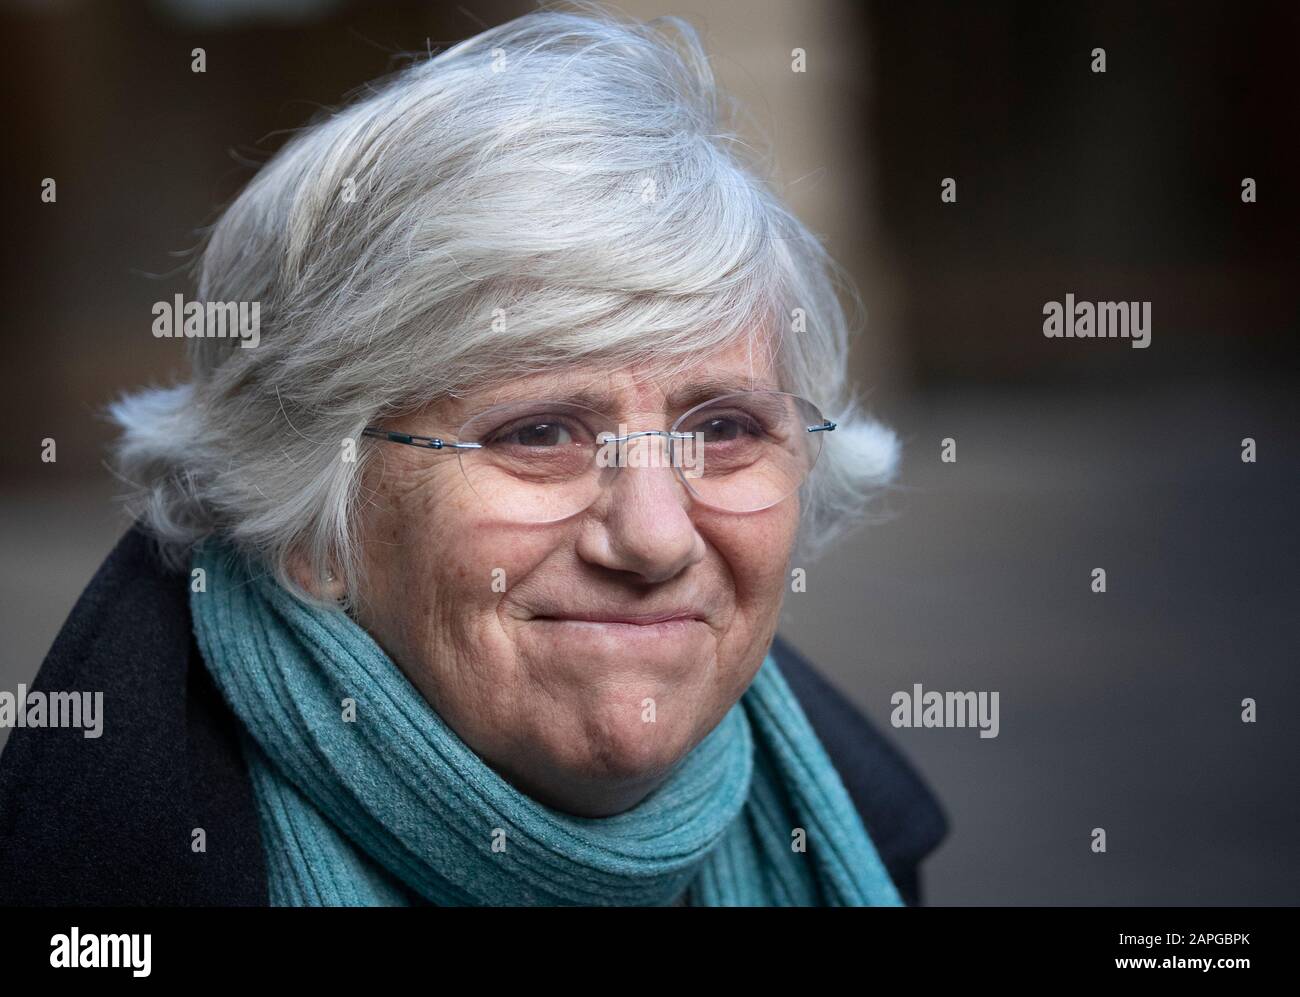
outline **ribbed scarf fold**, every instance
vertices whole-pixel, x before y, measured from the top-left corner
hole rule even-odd
[[[549,808],[516,790],[460,740],[372,638],[344,613],[308,607],[225,548],[208,544],[192,561],[207,577],[190,597],[195,633],[206,665],[239,720],[265,847],[272,905],[669,905],[688,888],[691,905],[901,905],[902,901],[840,779],[770,653],[742,698],[657,789],[632,809],[608,818],[581,818]],[[355,703],[355,720],[344,719],[345,699]]]

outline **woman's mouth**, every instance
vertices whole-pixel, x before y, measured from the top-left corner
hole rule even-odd
[[[650,628],[704,621],[702,615],[696,611],[687,609],[673,609],[668,611],[645,613],[623,612],[567,612],[535,616],[537,620],[581,625]]]
[[[604,652],[617,653],[618,649],[637,646],[643,650],[656,644],[666,646],[698,639],[707,631],[705,620],[697,610],[671,609],[659,612],[566,612],[534,617],[538,632],[563,641],[601,648]]]

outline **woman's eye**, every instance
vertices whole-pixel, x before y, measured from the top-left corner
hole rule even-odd
[[[704,442],[726,442],[744,436],[759,435],[758,428],[751,420],[741,418],[717,416],[707,418],[690,430],[693,433],[703,433]]]
[[[534,448],[563,446],[573,442],[572,436],[564,425],[553,422],[540,422],[517,426],[502,433],[498,441],[510,445]]]

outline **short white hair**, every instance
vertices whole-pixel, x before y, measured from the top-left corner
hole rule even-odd
[[[862,311],[856,291],[813,234],[780,203],[746,160],[747,145],[721,123],[720,96],[700,40],[688,22],[668,16],[642,24],[586,4],[573,11],[541,10],[483,32],[365,89],[356,101],[301,130],[264,166],[209,231],[197,263],[197,300],[261,302],[261,339],[251,350],[230,339],[190,339],[191,380],[122,397],[109,411],[121,430],[114,464],[131,488],[128,505],[179,567],[196,541],[218,534],[253,556],[300,598],[312,599],[291,568],[302,557],[315,578],[340,568],[352,593],[361,579],[357,541],[362,472],[374,448],[359,446],[363,426],[470,387],[590,361],[683,361],[760,330],[770,330],[783,389],[811,398],[837,424],[803,493],[800,556],[810,558],[858,520],[897,467],[898,445],[894,433],[864,416],[846,381],[849,323],[837,290]],[[342,460],[344,439],[358,441],[356,461]]]

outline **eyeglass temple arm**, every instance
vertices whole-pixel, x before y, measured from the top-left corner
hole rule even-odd
[[[429,449],[442,449],[446,448],[467,449],[479,449],[483,445],[478,443],[467,443],[446,441],[440,438],[414,435],[385,430],[375,427],[367,427],[362,430],[362,435],[400,444]]]
[[[822,424],[814,426],[807,427],[807,432],[811,433],[827,431],[825,432],[833,431],[837,428],[837,424],[829,420],[825,420]]]

